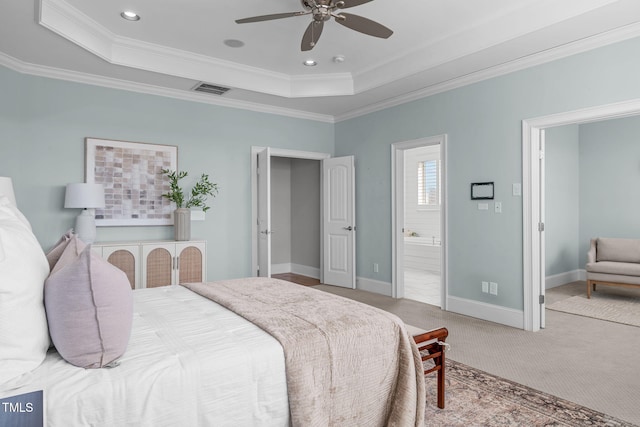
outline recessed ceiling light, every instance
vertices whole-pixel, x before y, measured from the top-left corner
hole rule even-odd
[[[140,20],[140,16],[136,13],[132,11],[124,11],[121,13],[121,17],[127,20],[133,21],[137,21]]]
[[[317,64],[318,63],[314,60],[310,59],[307,60],[302,63],[306,66],[316,66]]]
[[[336,63],[343,63],[345,61],[345,57],[342,55],[337,55],[333,57],[333,61]]]
[[[245,43],[243,41],[235,39],[227,39],[223,42],[227,47],[238,48],[243,47]]]

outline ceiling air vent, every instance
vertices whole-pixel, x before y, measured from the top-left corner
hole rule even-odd
[[[220,86],[201,82],[199,84],[195,86],[192,90],[200,92],[204,92],[213,94],[218,95],[222,95],[227,92],[230,88]]]

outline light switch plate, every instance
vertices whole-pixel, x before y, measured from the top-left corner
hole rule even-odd
[[[513,183],[512,186],[512,192],[513,196],[520,196],[522,195],[521,188],[521,184],[519,183]]]
[[[494,206],[495,213],[502,213],[502,206],[501,202],[496,202],[495,201]]]

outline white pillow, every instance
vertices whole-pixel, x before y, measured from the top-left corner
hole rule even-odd
[[[49,271],[49,266],[45,255],[24,216],[4,197],[0,197],[0,385],[38,367],[44,359],[49,345],[49,336],[43,300],[43,286]]]

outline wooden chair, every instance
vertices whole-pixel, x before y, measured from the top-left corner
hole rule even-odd
[[[437,407],[444,410],[445,404],[445,352],[449,346],[445,341],[448,335],[448,331],[445,327],[428,331],[420,329],[410,325],[406,325],[408,331],[412,336],[418,347],[422,356],[422,362],[433,360],[435,366],[425,369],[424,374],[427,375],[433,372],[437,372]]]

